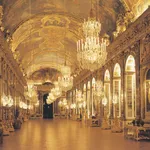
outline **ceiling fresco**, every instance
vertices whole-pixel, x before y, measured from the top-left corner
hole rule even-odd
[[[11,43],[11,49],[17,62],[19,63],[22,70],[27,79],[28,79],[34,76],[36,80],[40,79],[42,75],[44,76],[47,71],[47,68],[56,74],[56,71],[60,73],[60,69],[64,64],[65,60],[71,68],[72,74],[78,74],[80,69],[78,65],[76,54],[76,41],[84,36],[83,35],[81,28],[84,18],[88,18],[91,7],[91,0],[1,0],[0,2],[3,6],[4,15],[3,16],[3,23],[5,27],[9,31],[12,38]],[[116,31],[117,27],[118,18],[121,16],[126,16],[126,13],[131,14],[134,19],[140,15],[150,4],[150,0],[93,0],[92,5],[94,12],[95,16],[99,18],[102,24],[102,31],[100,36],[107,34],[109,38],[110,42],[112,42],[112,36],[114,31]],[[51,75],[50,78],[54,78]]]

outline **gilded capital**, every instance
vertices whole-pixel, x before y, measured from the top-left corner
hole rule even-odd
[[[0,4],[0,26],[2,24],[3,12],[3,8]]]

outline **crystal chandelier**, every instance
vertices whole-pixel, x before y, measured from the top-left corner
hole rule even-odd
[[[62,91],[60,87],[59,86],[58,82],[54,82],[55,88],[51,89],[51,93],[57,98],[61,96],[62,95]]]
[[[8,98],[9,102],[8,103],[8,107],[14,106],[13,105],[13,99],[9,94]]]
[[[67,105],[67,99],[65,98],[63,98],[63,100],[58,102],[58,106],[61,107],[68,107],[66,106],[70,107]]]
[[[37,87],[32,84],[28,83],[27,90],[25,92],[25,96],[29,97],[30,98],[36,97],[37,95]]]
[[[108,101],[105,95],[104,98],[102,99],[102,103],[105,107],[107,105]]]
[[[65,98],[63,98],[63,105],[66,106],[67,104],[67,99]]]
[[[74,103],[72,104],[71,104],[70,108],[73,109],[77,108],[76,107],[76,104]]]
[[[62,76],[60,77],[58,77],[58,84],[62,90],[62,91],[66,91],[65,92],[71,89],[73,85],[73,77],[71,75],[71,68],[70,67],[66,65],[66,57],[65,59],[65,63],[62,67],[61,70]]]
[[[101,80],[99,80],[95,81],[95,83],[93,85],[93,94],[98,97],[104,97],[105,93],[104,94],[104,89],[103,84]]]
[[[65,75],[61,77],[58,77],[58,82],[63,91],[65,91],[65,92],[71,89],[73,85],[73,77],[69,75]]]
[[[105,64],[106,59],[107,55],[106,48],[106,41],[103,39],[100,40],[99,35],[99,34],[101,30],[101,23],[93,17],[89,17],[87,21],[84,21],[83,26],[82,26],[85,38],[84,40],[82,39],[78,41],[77,42],[77,59],[79,62],[81,68],[90,70],[91,71],[95,71],[93,70],[97,69]],[[92,13],[92,8],[91,10],[91,15]]]
[[[63,102],[61,101],[59,101],[58,104],[59,107],[62,107],[63,106]]]
[[[84,93],[83,95],[81,90],[76,90],[76,98],[77,102],[82,102],[84,99]]]
[[[60,88],[59,87],[51,89],[51,93],[57,98],[61,96],[62,94],[62,92]]]
[[[33,109],[33,105],[29,105],[28,104],[27,109],[31,110],[29,109]]]
[[[11,95],[7,96],[3,93],[2,98],[2,105],[4,106],[8,106],[9,107],[13,106],[14,102],[12,96]]]
[[[27,109],[28,108],[27,104],[23,103],[25,102],[20,101],[19,106],[20,108]]]
[[[46,99],[46,102],[49,106],[49,104],[53,103],[53,101],[49,99]]]
[[[102,39],[100,42],[99,38],[93,37],[87,37],[84,42],[82,39],[80,42],[80,39],[77,43],[77,60],[78,60],[81,67],[81,68],[91,70],[89,71],[93,71],[95,70],[99,68],[97,67],[101,67],[105,64],[106,56],[107,58],[106,46],[106,42]]]
[[[9,101],[7,96],[3,93],[2,98],[2,102],[3,106],[5,106],[9,103],[7,102]]]
[[[84,22],[82,26],[85,37],[98,37],[101,29],[101,25],[100,21],[95,19],[96,18],[90,17],[89,16],[87,22],[84,18]],[[92,15],[93,10],[91,9],[90,15]]]
[[[46,100],[47,104],[49,104],[53,103],[56,99],[56,97],[52,94],[54,93],[49,93],[49,94]]]
[[[49,104],[53,103],[53,101],[49,99],[46,99],[46,102],[49,106]]]
[[[61,72],[63,76],[68,75],[72,74],[71,73],[71,70],[69,66],[66,66],[66,61],[65,64],[61,69]]]
[[[39,102],[38,100],[35,104],[35,106],[39,106]]]

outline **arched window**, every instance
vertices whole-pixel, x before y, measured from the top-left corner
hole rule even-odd
[[[109,70],[106,70],[104,76],[104,90],[106,98],[107,98],[108,104],[107,103],[108,116],[110,116],[110,112],[111,114],[110,109],[110,99],[111,101],[110,96],[110,75]]]
[[[150,112],[150,69],[149,69],[146,75],[146,111],[149,112]]]
[[[121,76],[121,72],[120,65],[117,63],[114,68],[113,76],[116,77],[120,77]]]
[[[96,83],[96,81],[94,77],[93,76],[92,83],[92,88],[94,88]]]
[[[83,91],[86,92],[87,90],[85,82],[83,86]]]
[[[117,64],[119,63],[115,64],[113,75],[113,103],[116,105],[113,105],[113,112],[115,118],[116,116],[119,117],[121,116],[121,103],[120,99],[122,98],[120,98],[121,92],[121,69],[119,64]]]
[[[104,81],[107,81],[105,82],[109,81],[110,83],[110,74],[108,68],[105,72],[104,79]]]
[[[135,60],[133,56],[131,55],[129,55],[126,61],[125,70],[125,91],[126,95],[125,93],[126,98],[125,96],[126,102],[126,117],[127,119],[131,119],[135,117],[136,112],[134,111],[136,111],[135,107],[136,105],[134,104],[136,104],[135,100],[136,94],[136,89],[135,74]]]

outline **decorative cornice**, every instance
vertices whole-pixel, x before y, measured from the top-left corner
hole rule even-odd
[[[112,67],[118,60],[118,63],[120,62],[119,59],[120,60],[126,55],[133,53],[137,55],[139,55],[140,49],[140,41],[146,34],[150,33],[150,6],[132,25],[125,31],[119,36],[116,39],[116,40],[107,47],[108,57],[106,64],[104,67],[105,71],[108,68],[112,68]],[[86,73],[85,71],[85,74],[81,76],[79,75],[78,79],[77,77],[76,80],[75,85],[79,84],[81,82],[87,78],[88,78],[93,74],[92,72]]]
[[[16,61],[15,61],[11,52],[9,49],[9,47],[6,41],[4,41],[4,34],[1,30],[0,33],[0,43],[1,51],[3,54],[3,56],[7,62],[9,66],[12,70],[14,74],[15,74],[18,79],[18,80],[23,86],[26,85],[26,81],[23,76],[20,70],[19,71],[19,66],[18,66]]]
[[[130,47],[132,46],[130,45],[134,45],[135,42],[138,41],[144,37],[144,35],[145,35],[150,32],[150,6],[133,24],[124,32],[119,36],[116,39],[116,40],[107,47],[108,54],[108,58],[107,62],[108,62],[113,58],[117,56],[117,55],[123,51],[124,51]]]

